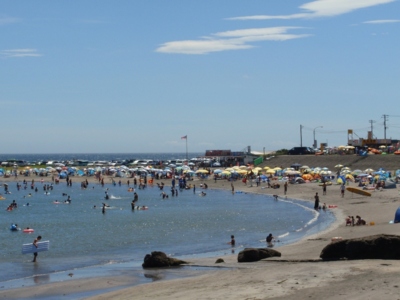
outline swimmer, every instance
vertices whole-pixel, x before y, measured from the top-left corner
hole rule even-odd
[[[231,235],[231,241],[227,243],[233,246],[235,246],[235,240],[234,235]]]
[[[268,247],[272,247],[274,246],[273,244],[273,240],[276,239],[272,236],[271,232],[266,238],[266,240]]]

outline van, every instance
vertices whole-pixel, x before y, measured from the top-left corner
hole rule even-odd
[[[315,152],[312,148],[308,147],[294,147],[288,151],[288,155],[310,155],[315,154]]]

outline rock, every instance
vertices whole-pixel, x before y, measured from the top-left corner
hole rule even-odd
[[[142,265],[143,268],[156,268],[165,267],[178,266],[182,264],[187,264],[187,262],[177,259],[168,257],[165,253],[158,251],[154,251],[144,257],[144,261]]]
[[[319,256],[324,260],[328,260],[349,259],[353,260],[358,259],[400,259],[400,236],[393,235],[379,234],[380,235],[367,236],[367,237],[342,240],[333,242],[325,247]]]
[[[253,262],[258,261],[262,259],[276,256],[277,257],[281,257],[281,253],[277,251],[272,249],[262,248],[245,248],[245,249],[241,251],[238,255],[238,262]]]
[[[218,258],[215,263],[224,263],[224,260],[222,258]]]

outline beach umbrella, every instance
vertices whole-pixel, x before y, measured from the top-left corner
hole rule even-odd
[[[263,168],[266,170],[271,169],[269,168],[271,167],[267,166]]]
[[[313,169],[314,174],[315,173],[318,173],[322,171],[323,170],[319,167],[317,167]]]
[[[231,175],[231,172],[225,170],[220,174],[227,175]]]
[[[209,173],[208,170],[202,169],[198,170],[194,173],[198,174],[201,173],[206,174],[204,173]]]
[[[298,175],[301,173],[299,171],[291,170],[288,171],[284,174],[289,175]]]
[[[366,173],[370,173],[374,172],[374,169],[370,168],[368,168],[363,171]]]
[[[342,175],[351,173],[351,171],[349,170],[343,170],[339,173]]]
[[[242,175],[247,174],[247,171],[245,170],[235,170],[235,172]]]
[[[358,169],[354,170],[350,173],[353,175],[357,175],[358,177],[358,175],[363,173],[363,171]]]
[[[306,165],[304,165],[299,168],[301,169],[309,169],[310,167]]]
[[[332,172],[328,170],[323,170],[318,174],[322,175],[326,175],[325,176],[333,174],[332,173]]]
[[[270,169],[265,172],[268,174],[275,174],[276,173],[275,169]]]
[[[341,164],[337,164],[336,166],[335,164],[335,168],[341,168],[345,167]]]
[[[280,171],[283,170],[279,167],[276,167],[272,169],[276,171]]]
[[[244,165],[242,165],[238,168],[243,169],[248,169],[248,167]]]
[[[214,174],[218,174],[224,172],[222,170],[218,169],[217,169],[213,171]]]

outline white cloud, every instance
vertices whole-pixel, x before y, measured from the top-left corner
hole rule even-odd
[[[10,49],[8,50],[1,50],[0,53],[0,57],[7,58],[26,57],[38,57],[43,56],[39,53],[38,53],[36,49]]]
[[[285,20],[290,19],[302,19],[306,18],[329,17],[335,16],[348,13],[360,9],[393,2],[397,0],[318,0],[309,2],[302,5],[298,8],[306,12],[288,15],[280,15],[276,16],[270,15],[264,15],[246,16],[230,18],[228,19],[232,20],[258,20],[281,19]]]
[[[232,50],[240,50],[253,48],[252,42],[265,41],[284,41],[292,39],[308,37],[310,35],[302,34],[288,34],[287,31],[291,29],[297,29],[300,27],[271,27],[269,28],[257,28],[228,31],[215,33],[210,37],[204,37],[198,40],[188,40],[168,42],[160,46],[156,51],[164,53],[196,54],[205,54],[213,52]]]
[[[400,21],[400,20],[371,20],[373,21],[367,21],[362,23],[365,24],[380,24],[395,23],[399,23]]]
[[[20,19],[16,18],[9,17],[2,15],[0,15],[0,25],[10,24],[12,23],[16,23],[20,21]]]

